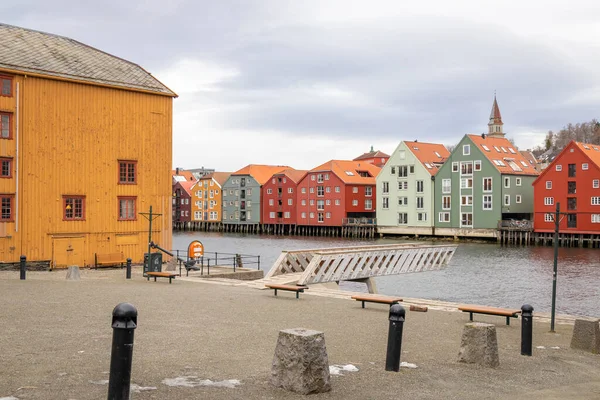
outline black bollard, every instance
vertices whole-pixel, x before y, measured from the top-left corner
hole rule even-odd
[[[131,262],[132,262],[131,258],[127,258],[126,263],[126,279],[131,279]]]
[[[390,307],[389,318],[390,323],[389,327],[388,340],[385,370],[399,372],[402,340],[403,326],[405,319],[405,309],[399,304],[394,304]]]
[[[522,320],[521,325],[521,355],[532,356],[532,341],[533,319],[533,308],[530,304],[526,304],[521,307],[522,312],[521,315]]]
[[[120,303],[114,308],[112,321],[113,335],[110,370],[108,400],[129,400],[130,396],[130,389],[132,360],[134,337],[134,331],[137,326],[137,310],[132,304],[126,303]]]
[[[26,278],[26,256],[22,255],[20,258],[20,280],[25,280]]]

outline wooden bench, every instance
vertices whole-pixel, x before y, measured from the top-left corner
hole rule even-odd
[[[270,289],[274,289],[274,295],[277,296],[277,290],[291,291],[296,293],[296,298],[299,299],[299,294],[300,292],[304,293],[304,290],[309,289],[307,286],[294,285],[274,284],[266,284],[265,286]]]
[[[481,314],[502,316],[506,317],[506,325],[510,325],[510,318],[518,318],[518,314],[522,313],[520,309],[509,309],[499,308],[484,306],[477,306],[464,305],[457,308],[464,312],[469,312],[470,316],[470,321],[473,321],[473,314]]]
[[[104,253],[106,254],[99,253],[95,253],[95,266],[96,270],[99,266],[107,266],[120,265],[121,268],[123,268],[123,264],[127,261],[122,252],[116,253]]]
[[[177,275],[176,273],[170,272],[147,272],[146,274],[149,281],[150,277],[154,277],[154,281],[156,282],[156,278],[159,277],[169,278],[169,284],[171,284],[172,279],[174,279]]]
[[[369,302],[385,304],[390,304],[388,305],[396,304],[403,301],[403,299],[398,297],[380,295],[370,294],[363,294],[359,295],[354,295],[350,298],[362,302],[362,308],[365,308],[365,302]]]

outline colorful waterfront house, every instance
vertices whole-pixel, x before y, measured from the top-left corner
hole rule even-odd
[[[251,164],[233,173],[228,177],[223,186],[223,224],[228,225],[259,225],[261,222],[261,187],[271,179],[274,174],[290,168],[289,166],[279,166]]]
[[[280,225],[297,225],[297,196],[298,192],[297,188],[298,184],[308,171],[304,170],[286,169],[273,175],[262,187],[262,216],[261,220],[263,224]]]
[[[331,160],[309,171],[298,184],[298,195],[297,224],[308,226],[332,226],[339,227],[350,224],[359,223],[366,225],[375,225],[376,203],[376,195],[375,190],[376,178],[381,169],[373,164],[363,161]]]
[[[197,181],[180,181],[175,184],[173,188],[173,223],[177,226],[187,226],[188,223],[192,221],[192,188],[196,185]]]
[[[153,213],[162,215],[154,219],[152,238],[163,247],[170,248],[172,242],[171,225],[172,106],[176,94],[138,65],[68,38],[0,23],[0,157],[2,161],[0,235],[0,262],[17,262],[23,254],[29,261],[49,261],[52,267],[58,268],[70,265],[87,266],[94,263],[94,255],[121,252],[135,263],[142,262],[148,245],[148,220],[139,214],[153,208]]]
[[[600,233],[600,146],[571,141],[554,159],[533,183],[535,211],[534,228],[535,232],[554,232],[555,228],[554,215],[558,203],[560,203],[560,212],[566,214],[561,214],[559,229],[560,233],[595,234]]]
[[[499,222],[503,220],[531,220],[533,215],[533,189],[531,185],[539,174],[504,135],[498,105],[495,98],[489,125],[489,133],[478,135],[469,134],[464,136],[435,176],[435,221],[434,226],[436,235],[490,237],[496,237]]]
[[[193,222],[202,222],[210,224],[222,223],[222,204],[223,200],[222,190],[224,184],[231,174],[230,172],[213,172],[206,175],[201,176],[197,185],[192,189],[193,203]]]
[[[398,146],[377,177],[377,218],[378,232],[384,234],[415,234],[429,235],[433,234],[434,218],[434,178],[438,171],[450,154],[444,145],[440,144],[403,141]]]
[[[365,153],[358,157],[352,161],[358,161],[367,162],[375,165],[380,168],[384,166],[390,157],[389,155],[378,150],[376,152],[371,145],[371,150],[367,153]]]

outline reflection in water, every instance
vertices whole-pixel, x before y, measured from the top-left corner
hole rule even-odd
[[[445,270],[392,276],[377,278],[377,289],[384,294],[504,307],[518,308],[525,303],[531,304],[536,311],[549,312],[551,306],[553,259],[553,247],[501,247],[494,244],[461,243],[449,265]],[[173,237],[174,249],[184,250],[192,240],[202,240],[207,256],[212,252],[241,253],[261,256],[261,269],[268,271],[282,250],[288,250],[330,247],[349,247],[368,244],[401,243],[400,239],[355,240],[339,238],[287,237],[197,232],[175,233]],[[560,248],[558,261],[557,300],[557,313],[579,315],[600,316],[600,249]]]

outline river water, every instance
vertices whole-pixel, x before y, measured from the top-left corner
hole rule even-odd
[[[444,270],[382,277],[375,278],[378,291],[382,294],[502,307],[519,308],[527,302],[537,311],[550,312],[552,295],[553,247],[510,247],[493,244],[459,243],[456,253]],[[173,237],[173,249],[185,250],[192,240],[200,240],[205,246],[205,256],[210,257],[212,252],[261,255],[261,268],[266,272],[270,269],[282,250],[353,246],[371,244],[407,243],[401,239],[388,238],[369,240],[356,240],[343,238],[303,237],[284,237],[261,235],[248,235],[231,233],[195,232],[174,232]],[[600,249],[559,248],[556,310],[557,314],[583,315],[600,317]]]

